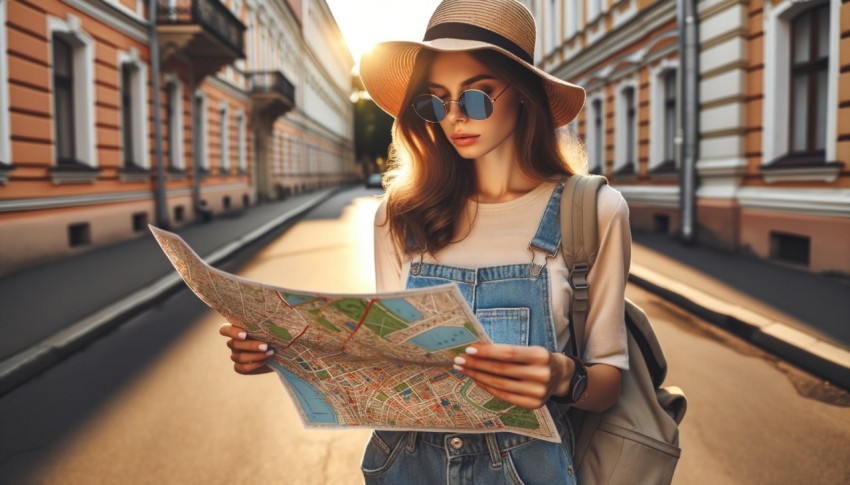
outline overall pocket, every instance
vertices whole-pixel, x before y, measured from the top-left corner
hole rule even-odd
[[[529,342],[529,328],[530,312],[528,307],[521,307],[519,308],[503,308],[481,309],[476,310],[476,315],[482,324],[488,335],[494,343],[527,346]]]
[[[385,473],[394,463],[399,454],[402,452],[405,446],[409,432],[379,431],[373,431],[371,438],[365,450],[361,464],[361,469],[364,477],[376,477]]]

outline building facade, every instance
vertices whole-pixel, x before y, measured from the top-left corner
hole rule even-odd
[[[0,276],[42,262],[146,234],[148,222],[174,227],[252,205],[258,201],[352,180],[355,176],[348,77],[353,63],[324,0],[158,0],[153,32],[147,0],[0,0]],[[158,175],[160,160],[163,171],[162,184]]]
[[[587,106],[570,128],[585,142],[590,172],[605,174],[629,202],[633,228],[678,235],[683,225],[682,180],[687,169],[680,153],[684,127],[695,126],[695,237],[700,244],[742,252],[815,271],[850,274],[850,2],[843,0],[691,0],[696,34],[692,56],[697,65],[692,74],[685,69],[678,9],[686,4],[672,0],[533,0],[524,2],[539,19],[537,63],[551,73],[587,88]],[[685,95],[696,96],[694,115],[685,116]]]

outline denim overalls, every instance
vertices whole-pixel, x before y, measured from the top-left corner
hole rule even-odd
[[[368,484],[524,484],[575,484],[569,431],[560,407],[550,401],[548,405],[563,442],[553,443],[507,432],[481,434],[375,431],[364,453],[361,469]],[[518,345],[538,345],[557,352],[556,335],[550,310],[549,279],[545,258],[554,257],[559,250],[560,234],[560,200],[564,184],[562,180],[553,192],[529,249],[533,249],[527,263],[470,269],[418,262],[412,264],[407,283],[408,290],[452,282],[456,284],[494,342]]]

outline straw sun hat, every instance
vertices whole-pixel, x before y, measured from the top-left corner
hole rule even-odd
[[[555,77],[535,67],[533,62],[536,34],[535,19],[525,6],[514,0],[444,0],[436,9],[430,20],[422,42],[394,41],[380,43],[361,57],[360,75],[366,89],[376,104],[396,118],[406,106],[402,106],[417,56],[421,49],[428,49],[439,52],[454,52],[487,49],[499,52],[519,63],[542,79],[556,126],[560,127],[570,122],[582,108],[585,100],[585,91],[580,87]]]

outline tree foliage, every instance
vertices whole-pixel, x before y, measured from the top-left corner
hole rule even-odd
[[[386,160],[389,146],[391,142],[391,130],[393,118],[378,107],[371,99],[361,97],[355,102],[354,113],[354,121],[355,153],[358,160],[373,164],[379,158]]]

